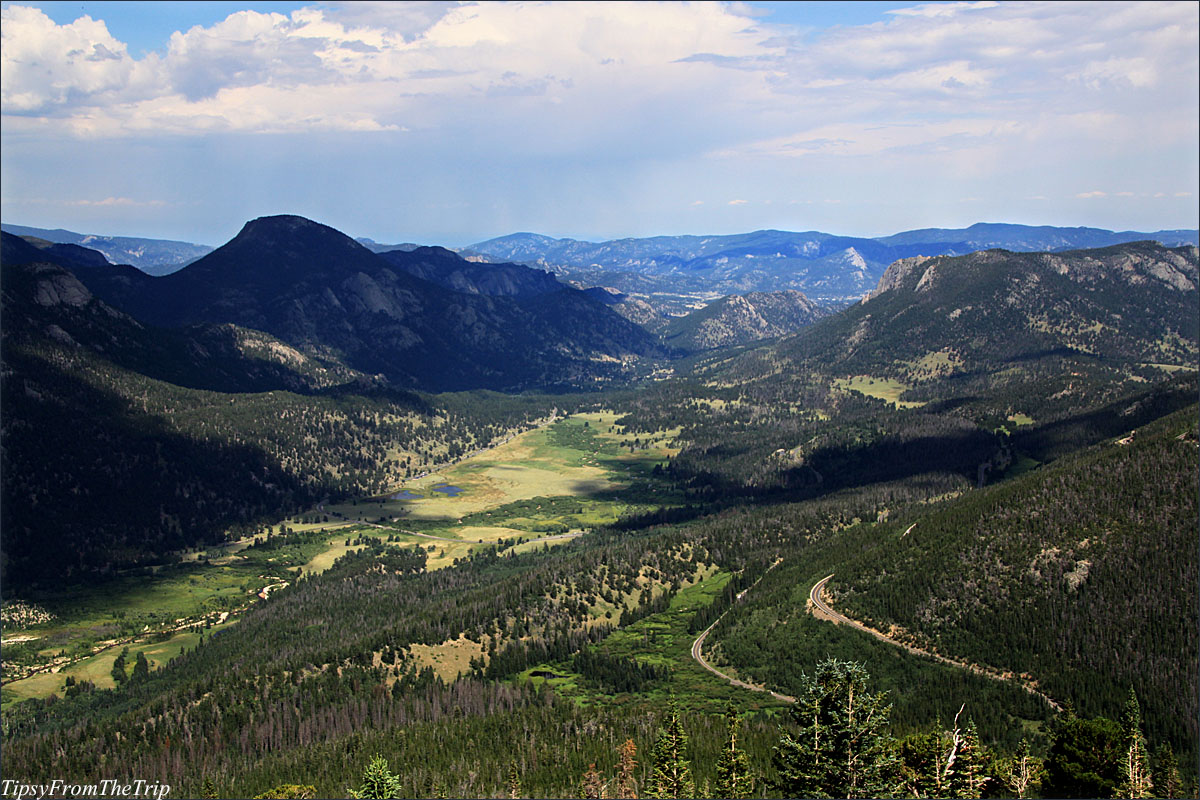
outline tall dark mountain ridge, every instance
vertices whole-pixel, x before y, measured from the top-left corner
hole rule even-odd
[[[395,386],[440,391],[480,388],[515,391],[532,388],[589,388],[629,376],[634,361],[661,353],[652,336],[579,291],[562,285],[546,274],[515,265],[498,269],[472,264],[439,247],[375,254],[339,231],[304,218],[284,215],[254,219],[231,241],[178,272],[155,278],[129,267],[79,271],[79,277],[98,297],[144,322],[167,327],[206,323],[229,323],[266,332],[311,355],[338,359],[355,370],[383,377]]]
[[[268,334],[229,324],[205,324],[176,328],[147,325],[99,299],[70,271],[76,264],[75,253],[34,248],[20,238],[1,232],[3,243],[0,260],[5,345],[9,347],[38,347],[43,339],[89,351],[119,367],[182,387],[227,392],[252,392],[279,389],[307,393],[333,389],[361,391],[378,387],[376,381],[333,360],[307,356]]]

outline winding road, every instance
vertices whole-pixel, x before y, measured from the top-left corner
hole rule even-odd
[[[837,624],[845,624],[869,634],[882,641],[904,649],[914,654],[929,657],[946,664],[973,672],[995,680],[1014,683],[1031,694],[1040,698],[1056,711],[1062,712],[1062,706],[1054,700],[1017,676],[992,670],[978,665],[956,660],[897,640],[880,631],[867,626],[834,610],[824,599],[826,583],[834,576],[830,574],[816,583],[811,589],[809,597],[809,612],[819,619],[824,619]]]
[[[939,654],[896,640],[833,609],[825,600],[825,587],[834,574],[830,574],[814,584],[810,591],[808,609],[817,618],[853,627],[889,644],[902,648],[916,655],[926,656],[951,666],[967,670],[992,679],[1016,684],[1029,693],[1040,698],[1056,711],[1063,711],[1060,704],[1018,676],[993,670],[977,665],[948,658]],[[691,656],[706,670],[735,686],[758,692],[765,692],[784,702],[795,703],[795,698],[740,680],[718,670],[705,660],[703,653],[704,644],[709,634],[728,610],[702,632],[692,644]],[[738,602],[761,581],[763,577],[781,561],[777,560],[757,581],[737,596]]]
[[[728,613],[728,608],[696,638],[692,646],[691,653],[692,657],[706,670],[735,686],[758,692],[765,692],[784,702],[795,703],[795,698],[781,694],[761,686],[751,684],[728,675],[718,670],[705,660],[703,653],[703,645],[707,637],[718,622]],[[735,602],[739,601],[765,577],[782,560],[776,560],[752,585],[738,594]]]

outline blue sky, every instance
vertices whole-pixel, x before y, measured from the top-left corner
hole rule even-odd
[[[375,240],[461,245],[520,230],[593,239],[684,233],[725,233],[772,228],[866,235],[994,221],[1148,230],[1196,226],[1200,208],[1199,6],[1194,2],[944,3],[460,3],[4,2],[0,144],[0,211],[5,222],[220,244],[256,215],[294,212]]]

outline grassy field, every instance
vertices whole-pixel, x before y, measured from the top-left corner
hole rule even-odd
[[[127,647],[127,674],[131,671],[139,652],[145,653],[151,670],[158,669],[180,654],[182,649],[194,649],[201,639],[199,628],[169,634],[166,639],[156,636],[144,641],[110,647],[95,656],[73,664],[57,672],[46,672],[3,685],[4,704],[31,698],[40,698],[65,693],[67,676],[73,677],[77,682],[90,681],[102,689],[112,689],[115,683],[112,673],[114,662],[125,647]],[[214,625],[204,633],[209,635],[233,623],[227,622],[222,625]]]
[[[461,674],[470,673],[470,660],[484,655],[485,649],[483,643],[460,638],[437,645],[409,644],[409,649],[419,670],[429,665],[441,679],[450,683]]]
[[[911,378],[918,381],[926,380],[949,374],[957,370],[963,364],[956,354],[946,350],[927,353],[915,361],[905,362],[910,371]]]
[[[327,570],[337,559],[364,546],[364,538],[426,548],[428,569],[446,568],[475,549],[506,540],[526,540],[515,548],[520,552],[562,544],[567,538],[647,506],[624,495],[631,482],[648,477],[653,468],[675,454],[672,430],[639,437],[636,445],[616,427],[614,412],[579,414],[518,436],[497,447],[404,486],[405,499],[367,498],[315,509],[271,525],[272,532],[288,531],[267,541],[248,538],[181,555],[178,565],[132,572],[101,584],[63,589],[30,599],[56,615],[53,621],[21,633],[39,637],[33,642],[15,646],[46,664],[55,657],[76,659],[60,672],[40,674],[4,685],[2,704],[61,691],[67,674],[111,687],[111,666],[121,647],[112,647],[92,656],[93,649],[118,640],[131,640],[129,664],[143,648],[154,667],[166,661],[197,634],[172,630],[187,621],[245,607],[264,586],[288,579],[298,571],[307,574]],[[435,490],[446,484],[463,490],[455,497]],[[403,529],[451,540],[443,541],[405,533]],[[382,523],[390,529],[362,525],[354,520]]]
[[[287,580],[297,567],[303,568],[330,547],[335,535],[346,536],[343,531],[310,534],[305,541],[293,541],[293,537],[277,540],[277,546],[255,545],[253,540],[210,549],[167,567],[134,571],[101,583],[69,587],[28,598],[50,611],[56,618],[21,633],[39,637],[21,648],[35,648],[37,663],[49,663],[55,659],[70,659],[58,672],[46,672],[3,684],[2,704],[62,692],[67,675],[95,682],[100,688],[112,687],[111,666],[122,648],[129,647],[128,663],[131,667],[139,651],[144,651],[153,669],[179,653],[179,647],[193,647],[199,635],[194,628],[184,628],[190,622],[204,620],[211,624],[226,614],[226,625],[236,620],[236,612],[256,600],[257,592],[267,585]]]
[[[596,526],[611,523],[646,504],[630,499],[625,491],[632,481],[646,478],[654,468],[679,451],[673,445],[677,431],[664,431],[645,437],[628,437],[615,426],[617,416],[610,411],[575,415],[520,436],[441,471],[408,482],[388,495],[331,505],[315,511],[392,527],[395,531],[410,531],[455,541],[434,541],[406,535],[403,541],[437,546],[430,554],[429,569],[446,566],[478,546],[513,539],[533,540],[581,533]],[[313,569],[325,566],[342,553],[335,545],[311,564]],[[437,489],[449,486],[456,490],[450,494]],[[538,544],[523,544],[522,550],[534,549]]]
[[[455,522],[466,517],[537,498],[570,497],[580,499],[613,497],[639,465],[660,463],[679,451],[672,447],[674,432],[660,432],[650,448],[624,452],[619,443],[627,437],[608,430],[614,426],[615,414],[599,412],[572,416],[547,427],[525,433],[505,443],[438,472],[405,483],[401,500],[388,496],[329,506],[329,511],[376,522],[379,517],[417,522]],[[447,484],[462,491],[454,497],[436,489]]]
[[[897,408],[911,408],[923,406],[924,402],[903,401],[899,399],[900,395],[911,387],[904,383],[894,379],[881,378],[868,376],[855,376],[850,378],[842,378],[834,380],[833,388],[844,392],[852,391],[891,403]]]

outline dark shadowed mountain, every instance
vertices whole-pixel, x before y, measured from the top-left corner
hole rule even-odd
[[[662,330],[665,341],[672,346],[693,351],[740,344],[792,334],[824,316],[828,315],[829,311],[812,303],[802,292],[788,290],[769,293],[754,293],[725,297],[685,316],[672,319]]]
[[[47,229],[3,223],[2,230],[15,235],[35,237],[51,243],[78,245],[98,251],[111,263],[132,265],[152,275],[168,274],[213,250],[210,246],[178,241],[130,237],[83,234],[61,229]]]
[[[444,250],[428,248],[381,257],[332,228],[296,216],[273,216],[250,221],[233,240],[175,274],[154,278],[128,267],[79,274],[94,294],[142,321],[162,327],[224,322],[266,332],[311,356],[337,359],[357,371],[380,375],[395,385],[436,390],[479,388],[518,390],[533,387],[583,387],[625,377],[637,359],[657,352],[652,336],[577,290],[565,287],[553,290],[548,279],[523,268],[503,270],[491,281],[479,268]],[[549,291],[539,294],[502,294],[538,283]],[[457,283],[478,293],[450,290]]]
[[[491,296],[528,296],[560,291],[567,287],[550,273],[517,264],[494,264],[469,262],[446,248],[417,246],[410,250],[399,249],[379,252],[379,256],[390,264],[414,276],[457,292]]]
[[[74,244],[56,243],[30,236],[21,237],[25,242],[41,251],[46,256],[56,263],[65,263],[74,268],[102,268],[111,267],[110,263],[103,253],[93,249]]]
[[[371,377],[348,368],[333,359],[306,355],[265,333],[229,324],[204,324],[177,329],[147,325],[99,299],[69,270],[73,262],[49,248],[39,251],[20,238],[1,232],[2,240],[3,335],[6,346],[35,347],[47,340],[98,356],[122,368],[183,387],[229,392],[249,392],[282,389],[308,393],[336,386],[363,389],[375,383]]]
[[[464,251],[500,260],[530,263],[585,282],[653,296],[666,293],[708,291],[728,294],[796,288],[817,301],[856,299],[872,288],[890,262],[911,256],[960,255],[984,249],[1001,248],[1018,251],[1046,251],[1099,247],[1140,240],[1154,240],[1168,246],[1200,243],[1197,231],[1115,232],[1091,228],[1063,228],[981,223],[962,229],[925,229],[876,238],[844,237],[819,232],[757,231],[752,233],[718,236],[669,236],[615,240],[596,243],[519,233],[472,245]]]

